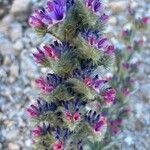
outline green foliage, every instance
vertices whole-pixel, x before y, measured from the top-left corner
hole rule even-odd
[[[58,63],[55,63],[53,67],[52,67],[55,73],[63,77],[65,77],[71,74],[79,65],[79,63],[76,57],[75,58],[75,53],[73,52],[65,52],[61,58],[59,58],[61,59],[56,62]]]
[[[87,88],[87,85],[80,80],[75,78],[71,78],[69,79],[68,79],[66,83],[67,89],[69,92],[70,93],[72,93],[81,98],[81,99],[92,100],[94,99],[96,95],[95,91],[91,90],[88,86]]]

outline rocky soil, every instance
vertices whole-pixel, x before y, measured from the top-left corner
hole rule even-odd
[[[36,89],[34,79],[47,70],[39,68],[34,62],[31,54],[35,47],[42,41],[49,41],[50,34],[47,34],[43,39],[37,38],[37,35],[29,28],[27,23],[27,19],[29,15],[35,8],[40,6],[43,2],[38,0],[0,0],[0,150],[31,150],[31,144],[29,129],[29,124],[27,116],[25,112],[25,108],[36,96]],[[133,111],[130,117],[125,123],[125,127],[122,133],[118,137],[118,144],[121,150],[149,150],[150,144],[150,114],[150,54],[150,42],[148,38],[146,49],[138,56],[141,61],[141,65],[139,69],[139,73],[137,76],[139,80],[138,82],[138,86],[132,96],[129,98],[131,107]],[[119,22],[123,17],[123,12],[126,11],[126,7],[130,0],[122,0],[118,1],[112,1],[108,4],[113,12],[113,16],[111,19],[111,25],[108,30],[111,30],[112,27],[116,29],[120,28]],[[139,2],[135,4],[142,6],[141,12],[142,11],[150,12],[150,4],[148,4],[148,0],[143,1],[135,0],[131,0],[132,3]]]

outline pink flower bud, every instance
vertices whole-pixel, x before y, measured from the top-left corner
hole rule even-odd
[[[121,91],[124,96],[129,96],[130,94],[130,90],[127,88],[122,88],[122,90]]]
[[[53,146],[53,150],[64,150],[64,144],[61,142],[60,141],[56,142]]]
[[[147,25],[150,19],[149,17],[143,17],[142,19],[142,23],[145,25]]]
[[[105,116],[104,118],[103,115],[98,122],[94,125],[94,133],[98,133],[101,132],[102,128],[107,124],[107,120]]]
[[[32,136],[35,137],[39,137],[43,135],[43,131],[41,127],[36,127],[32,132]]]
[[[88,77],[87,76],[84,80],[84,82],[87,86],[92,87],[93,83],[93,82],[92,78]]]
[[[110,56],[115,52],[115,49],[113,45],[111,45],[107,47],[106,53]]]
[[[79,112],[76,112],[73,117],[73,121],[75,122],[79,122],[81,120],[81,116]]]
[[[44,27],[44,23],[38,18],[34,16],[31,16],[29,19],[29,25],[34,28],[40,28]]]
[[[107,105],[108,104],[110,105],[114,103],[116,96],[116,90],[112,88],[107,89],[103,94],[102,94]]]
[[[69,120],[71,123],[72,119],[72,114],[68,111],[65,112],[65,116],[68,122]]]
[[[44,51],[46,55],[47,56],[55,60],[58,60],[58,56],[59,57],[56,53],[54,49],[52,47],[44,45],[46,46],[42,47],[44,48]]]
[[[41,77],[35,81],[40,89],[45,93],[45,94],[53,91],[54,89],[54,87],[46,82],[46,80],[42,77]]]
[[[28,108],[27,111],[29,115],[30,118],[34,118],[39,116],[39,112],[38,111],[34,109]]]

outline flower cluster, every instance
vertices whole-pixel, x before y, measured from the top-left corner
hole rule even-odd
[[[51,33],[58,40],[56,40],[50,44],[44,44],[37,48],[37,51],[33,55],[36,63],[41,64],[45,67],[49,67],[54,73],[48,73],[45,77],[41,77],[35,81],[36,83],[41,90],[43,98],[45,99],[39,98],[36,103],[31,105],[27,110],[31,118],[35,120],[38,125],[32,132],[33,138],[39,149],[51,149],[56,150],[75,149],[84,150],[84,144],[90,139],[96,141],[100,141],[103,139],[107,129],[107,121],[108,119],[105,113],[103,113],[103,108],[109,109],[109,106],[115,103],[116,95],[116,90],[112,88],[106,79],[103,79],[96,75],[92,78],[92,74],[99,65],[104,66],[103,59],[102,57],[109,58],[114,54],[115,49],[111,42],[100,33],[99,26],[103,25],[108,20],[108,16],[104,12],[104,6],[101,0],[88,0],[84,1],[66,0],[49,0],[44,8],[35,11],[35,13],[30,17],[29,22],[32,27],[39,30],[45,29]],[[89,18],[95,15],[95,26],[89,22]],[[64,21],[63,26],[58,26],[57,24]],[[53,26],[57,27],[51,30],[49,30]],[[84,13],[89,11],[88,16]],[[103,53],[100,57],[96,55]],[[59,34],[64,34],[59,37]],[[74,39],[69,39],[70,36]],[[73,28],[74,24],[76,27]],[[96,51],[100,51],[100,53]],[[90,111],[88,111],[90,107]],[[80,137],[76,136],[80,135]]]
[[[95,48],[99,50],[101,52],[103,52],[108,55],[111,56],[114,54],[115,50],[114,46],[113,45],[108,39],[109,38],[104,37],[97,31],[94,32],[90,30],[88,31],[84,31],[83,30],[82,35],[89,44],[90,45]]]
[[[72,121],[73,123],[81,121],[81,115],[80,111],[81,107],[85,106],[86,102],[84,101],[80,101],[77,99],[73,101],[62,101],[63,104],[65,109],[64,111],[65,119],[69,122],[71,123]]]
[[[101,85],[105,85],[103,84],[107,83],[107,80],[101,79],[100,80],[98,75],[94,75],[96,76],[92,78],[93,77],[88,77],[84,78],[84,83],[89,87],[98,92],[99,92],[99,88],[103,86]]]
[[[34,129],[33,129],[31,133],[35,141],[38,137],[39,138],[43,136],[45,136],[49,134],[53,134],[54,142],[52,145],[52,149],[55,150],[64,150],[65,145],[68,144],[67,141],[67,140],[72,133],[68,128],[60,128],[59,126],[55,127],[54,127],[49,124],[43,123],[43,125],[39,126],[38,126]],[[44,144],[43,141],[42,144]]]
[[[45,65],[49,63],[49,60],[54,60],[54,61],[58,60],[60,56],[59,55],[58,51],[51,46],[49,45],[45,45],[41,47],[38,47],[36,52],[34,54],[33,52],[34,59],[35,57],[35,62],[40,64]]]
[[[99,79],[97,74],[94,78],[88,77],[84,79],[84,82],[88,87],[97,92],[102,96],[103,96],[104,100],[107,105],[111,105],[115,103],[116,94],[116,90],[113,88],[105,88],[105,89],[103,88],[108,86],[108,81],[103,79]]]
[[[96,135],[101,134],[101,130],[103,130],[107,125],[107,118],[101,114],[97,114],[97,113],[95,110],[94,113],[91,109],[85,116],[85,121],[91,126],[92,132]]]
[[[37,138],[45,135],[51,132],[51,128],[49,123],[47,126],[44,122],[42,126],[40,126],[40,125],[34,128],[31,133],[34,138]]]
[[[103,97],[106,103],[106,104],[111,105],[115,103],[116,95],[116,90],[113,88],[107,88],[102,94]]]
[[[129,41],[131,37],[132,33],[132,30],[126,29],[124,29],[121,34],[122,38],[124,38],[124,40]]]
[[[98,16],[100,16],[100,21],[104,22],[103,23],[107,22],[107,21],[109,18],[109,16],[104,13],[104,5],[102,1],[103,0],[86,0],[86,5],[88,8],[89,9],[93,12]]]
[[[37,51],[33,53],[34,58],[36,63],[41,64],[45,66],[50,66],[50,62],[53,61],[58,61],[64,53],[65,52],[73,51],[74,49],[74,47],[73,47],[66,42],[59,43],[58,41],[54,41],[52,44],[42,45],[41,46],[37,48]]]
[[[146,28],[148,25],[150,21],[150,18],[145,16],[137,19],[135,20],[137,21],[135,21],[138,27],[142,28]]]
[[[62,83],[63,79],[57,75],[49,73],[46,78],[42,77],[40,77],[40,78],[36,80],[36,82],[38,86],[45,94],[49,94],[54,91],[59,84]]]
[[[27,111],[29,115],[31,118],[35,118],[39,117],[39,116],[44,114],[48,112],[52,112],[56,111],[57,107],[56,103],[52,102],[49,103],[44,100],[40,98],[38,100],[37,98],[37,103],[36,104],[32,104],[28,109],[27,107]]]
[[[122,123],[122,119],[114,119],[116,120],[112,120],[109,122],[110,124],[112,134],[118,134],[120,130]]]
[[[47,3],[46,7],[44,7],[41,9],[35,11],[33,15],[29,18],[29,24],[34,28],[49,28],[62,21],[63,21],[66,15],[66,0],[54,0],[53,2],[49,0]]]

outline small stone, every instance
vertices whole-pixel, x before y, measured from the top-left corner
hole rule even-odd
[[[13,49],[13,45],[12,45],[11,41],[9,41],[4,35],[3,37],[1,33],[0,35],[0,50],[2,54],[11,54]]]
[[[20,13],[23,13],[21,14],[26,13],[29,11],[31,5],[29,4],[31,4],[31,0],[14,0],[14,1],[11,8],[11,13],[15,15],[18,15],[16,14],[21,15]]]
[[[110,2],[109,5],[113,13],[118,13],[116,12],[125,11],[123,10],[127,9],[127,1],[124,0],[124,1]]]
[[[109,23],[113,25],[116,25],[117,24],[117,20],[116,17],[110,17],[109,19]]]
[[[141,87],[140,89],[142,93],[146,98],[150,99],[150,84],[145,84],[142,86]]]
[[[21,51],[22,50],[24,45],[23,44],[22,40],[17,40],[13,46],[13,48],[17,51]]]
[[[31,147],[32,142],[30,141],[32,140],[27,140],[26,139],[25,144],[27,147]]]
[[[20,146],[14,143],[9,143],[8,146],[8,150],[20,150]]]
[[[23,35],[23,30],[21,24],[17,22],[16,22],[12,24],[11,24],[9,33],[10,35],[10,37],[13,42],[22,37]]]
[[[6,55],[4,59],[4,65],[8,65],[11,64],[11,61],[10,57]]]
[[[10,73],[12,77],[18,77],[19,73],[19,69],[17,65],[12,65],[10,68]]]
[[[133,142],[132,137],[128,136],[125,138],[125,141],[129,146],[133,144]]]
[[[1,20],[0,25],[0,32],[1,32],[6,35],[9,36],[9,32],[10,28],[9,27],[11,24],[13,20],[13,17],[11,15],[8,15],[4,16],[5,17]]]
[[[11,130],[5,130],[7,129],[1,131],[3,136],[8,140],[15,140],[17,137],[19,133],[18,131],[20,131],[15,129]]]

